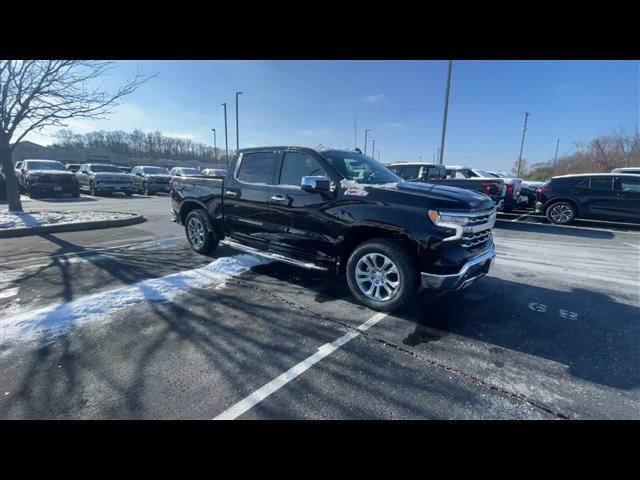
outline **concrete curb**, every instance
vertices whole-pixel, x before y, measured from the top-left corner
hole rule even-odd
[[[146,220],[142,214],[130,214],[130,217],[116,220],[105,220],[85,222],[46,225],[34,227],[28,227],[8,229],[0,229],[0,239],[45,234],[74,231],[79,231],[99,229],[119,227],[127,226],[145,222]]]

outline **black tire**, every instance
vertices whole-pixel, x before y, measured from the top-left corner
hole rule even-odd
[[[210,223],[207,212],[202,209],[193,209],[187,216],[184,223],[185,227],[185,234],[192,249],[198,253],[204,254],[209,253],[217,248],[219,241]],[[202,229],[201,234],[197,232],[198,228],[198,223]],[[191,230],[193,227],[194,231]]]
[[[373,239],[362,244],[355,248],[348,259],[346,267],[346,277],[349,288],[356,299],[363,304],[372,309],[387,312],[394,311],[403,307],[415,296],[417,275],[411,257],[404,247],[396,242],[385,239]],[[361,260],[366,263],[366,257],[375,261],[378,256],[387,257],[396,268],[397,274],[387,278],[397,278],[399,285],[392,294],[386,286],[373,287],[373,281],[359,279],[361,284],[366,288],[375,290],[372,295],[378,294],[382,300],[377,300],[363,292],[356,278],[356,269]],[[377,264],[380,272],[381,265]],[[380,282],[386,282],[382,278]],[[369,255],[374,257],[367,257]]]
[[[31,188],[27,188],[26,191],[27,196],[32,199],[36,199],[38,198],[38,194],[32,191]]]
[[[550,223],[561,225],[565,225],[573,221],[576,217],[576,209],[574,205],[565,201],[559,201],[553,203],[547,207],[545,214]]]
[[[134,194],[133,193],[132,191],[129,191],[125,192],[125,195],[129,197],[130,197]]]
[[[72,198],[78,198],[80,197],[80,193],[78,190],[76,193],[75,191],[72,195]]]

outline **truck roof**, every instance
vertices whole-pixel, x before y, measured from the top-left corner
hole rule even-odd
[[[353,149],[342,148],[324,147],[320,148],[316,147],[307,147],[291,145],[287,146],[281,146],[268,146],[245,148],[238,149],[238,153],[242,153],[259,151],[272,150],[288,150],[292,149],[299,150],[307,150],[314,151],[320,153],[330,151],[340,152],[359,153]]]

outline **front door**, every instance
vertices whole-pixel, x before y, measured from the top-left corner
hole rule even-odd
[[[614,178],[614,190],[616,197],[616,209],[619,216],[629,221],[640,222],[640,175],[635,176],[619,176]]]
[[[337,193],[333,192],[309,192],[301,189],[301,179],[306,176],[318,176],[330,178],[320,159],[307,151],[288,150],[282,153],[275,184],[271,189],[270,199],[273,216],[273,229],[277,232],[271,245],[271,249],[294,258],[328,266],[332,265],[335,260],[335,249],[338,226],[332,224],[333,220],[322,212],[331,204]]]

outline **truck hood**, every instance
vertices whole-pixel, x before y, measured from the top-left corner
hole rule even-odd
[[[26,175],[33,175],[31,174],[42,175],[48,175],[62,177],[71,176],[75,177],[75,174],[66,170],[29,170]]]
[[[116,172],[92,172],[90,175],[98,179],[128,180],[132,178],[129,174]]]
[[[429,200],[433,204],[435,208],[480,211],[494,207],[494,203],[492,199],[486,195],[473,191],[456,187],[417,182],[401,182],[369,187],[371,191],[379,189],[389,190],[395,192],[400,195],[419,196]]]
[[[145,175],[145,178],[152,180],[159,181],[164,181],[168,182],[170,180],[171,176],[168,174],[147,174],[149,175]]]

